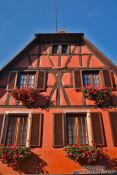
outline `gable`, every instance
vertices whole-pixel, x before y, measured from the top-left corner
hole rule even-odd
[[[53,68],[58,68],[59,63],[59,55],[57,56],[53,56],[49,54],[51,49],[50,44],[44,43],[46,44],[41,44],[44,42],[40,42],[39,36],[35,38],[18,54],[5,66],[0,70],[0,73],[12,68],[35,68],[40,67],[44,68],[48,67]],[[81,36],[83,41],[83,44],[81,41],[81,45],[79,44],[70,44],[71,50],[71,56],[67,55],[61,55],[61,66],[59,66],[63,68],[68,66],[70,68],[74,67],[77,68],[83,67],[94,68],[98,67],[99,68],[103,68],[105,67],[109,69],[111,68],[116,75],[117,73],[117,67],[104,55],[86,38],[83,36]],[[57,35],[59,39],[59,37],[61,36]],[[72,37],[71,33],[70,35],[70,36]],[[74,43],[76,42],[74,39]]]

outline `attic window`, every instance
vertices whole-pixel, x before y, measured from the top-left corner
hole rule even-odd
[[[52,45],[52,54],[57,54],[58,52],[58,45]]]
[[[62,45],[62,54],[67,54],[68,52],[68,45]]]

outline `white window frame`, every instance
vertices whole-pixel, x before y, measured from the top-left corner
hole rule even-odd
[[[32,110],[31,112],[29,111],[6,111],[4,115],[2,127],[0,139],[0,144],[2,141],[2,137],[3,139],[3,145],[5,142],[6,136],[6,131],[5,134],[4,139],[3,136],[4,131],[3,133],[4,129],[8,130],[7,129],[8,125],[7,127],[8,123],[7,123],[5,127],[5,123],[6,117],[8,117],[9,114],[27,114],[28,116],[27,132],[26,145],[26,147],[29,147],[30,145],[30,138],[31,128],[32,114]],[[8,121],[8,118],[7,119]]]
[[[72,113],[70,114],[75,113],[80,113],[78,114],[82,113],[86,113],[86,119],[87,125],[88,139],[88,144],[91,146],[93,146],[93,142],[92,144],[93,139],[91,125],[91,111],[89,110],[68,110],[64,111],[65,120],[66,118],[68,113]]]

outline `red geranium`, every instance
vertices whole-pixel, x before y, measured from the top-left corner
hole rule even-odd
[[[78,146],[77,144],[77,147],[73,145],[69,145],[65,148],[66,156],[73,160],[78,162],[82,164],[90,164],[97,161],[98,160],[100,160],[104,154],[101,149],[98,148],[94,146],[86,146],[88,145]]]
[[[20,101],[24,104],[29,104],[29,105],[35,102],[37,96],[39,92],[39,90],[32,88],[20,88],[22,89],[15,88],[17,89],[13,89],[9,90],[9,94],[10,92],[11,94],[16,100]]]
[[[109,98],[111,94],[112,89],[111,88],[99,87],[85,86],[87,87],[82,88],[82,92],[85,98],[88,98],[89,100],[93,100],[98,104],[103,104],[107,98]]]
[[[3,163],[7,164],[9,166],[13,167],[14,169],[18,169],[18,163],[22,160],[26,159],[30,154],[30,148],[24,147],[25,146],[19,147],[21,146],[15,146],[15,147],[7,145],[8,146],[3,145],[1,146],[0,147],[0,159],[2,162]]]

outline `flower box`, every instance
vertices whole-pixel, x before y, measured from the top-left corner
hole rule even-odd
[[[110,98],[112,89],[110,88],[92,87],[91,86],[89,87],[90,86],[82,88],[82,92],[85,98],[89,99],[87,100],[91,100],[95,101],[96,104],[103,104],[108,102],[106,101]]]
[[[99,160],[101,160],[104,155],[103,151],[99,148],[98,148],[95,146],[81,145],[83,146],[75,145],[67,145],[69,146],[65,147],[66,156],[75,161],[83,165],[91,164],[98,161]]]
[[[88,98],[84,99],[86,100],[86,105],[95,105],[97,103],[93,100],[89,100]]]
[[[33,88],[20,88],[22,89],[15,88],[17,89],[13,89],[9,90],[9,92],[13,97],[15,99],[22,102],[23,105],[29,105],[34,104],[38,94],[38,90]]]
[[[0,161],[5,164],[6,164],[14,169],[18,169],[19,167],[19,163],[23,160],[27,159],[31,153],[30,148],[28,148],[24,146],[20,146],[12,145],[13,146],[7,145],[0,145]]]

